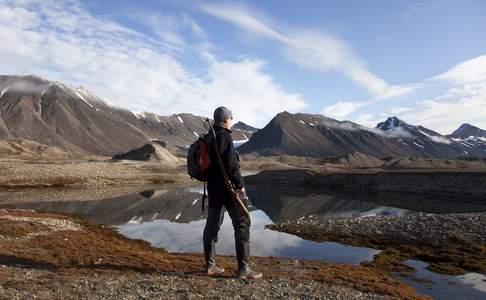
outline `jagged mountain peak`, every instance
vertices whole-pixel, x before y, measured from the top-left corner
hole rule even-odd
[[[411,125],[399,118],[395,116],[391,116],[393,117],[389,117],[383,122],[381,122],[376,125],[376,129],[377,128],[384,131],[393,130],[394,128],[403,127],[407,127],[411,126]]]

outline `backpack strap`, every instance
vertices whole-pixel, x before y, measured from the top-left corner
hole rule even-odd
[[[203,185],[204,187],[204,193],[202,199],[202,212],[204,212],[205,205],[205,201],[207,198],[206,187],[206,183],[205,181]]]

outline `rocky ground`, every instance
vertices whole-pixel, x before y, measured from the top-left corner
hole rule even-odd
[[[186,185],[191,184],[191,180],[187,174],[185,165],[177,167],[168,167],[159,163],[135,161],[113,161],[108,158],[97,157],[99,158],[88,160],[28,160],[6,159],[0,160],[0,188],[6,189],[11,188],[23,189],[27,188],[60,187],[91,187],[117,185],[117,186],[154,184],[175,185]]]
[[[31,299],[34,295],[39,299],[50,299],[54,298],[63,299],[151,299],[265,299],[273,298],[300,299],[392,299],[392,297],[370,293],[366,293],[342,286],[329,284],[324,282],[310,281],[299,282],[283,279],[268,279],[257,281],[250,281],[233,279],[209,278],[198,276],[173,275],[164,273],[156,274],[117,272],[118,271],[76,275],[61,274],[51,271],[30,269],[14,267],[4,267],[3,271],[7,272],[13,276],[0,287],[0,297],[11,299]]]
[[[408,286],[385,272],[372,266],[356,266],[318,261],[299,260],[270,257],[253,257],[253,263],[256,269],[264,273],[265,279],[255,282],[235,279],[235,257],[219,256],[217,263],[228,270],[220,277],[209,278],[202,273],[203,261],[201,254],[178,254],[151,247],[148,243],[123,237],[111,229],[76,217],[49,213],[42,213],[26,210],[0,210],[0,298],[15,299],[30,299],[34,297],[46,299],[58,298],[115,299],[165,298],[174,299],[213,298],[219,299],[228,298],[260,299],[266,298],[345,299],[425,299]]]
[[[380,254],[375,256],[372,265],[390,271],[414,271],[411,267],[402,263],[404,260],[412,258],[429,262],[429,269],[437,272],[456,275],[471,272],[486,273],[486,213],[442,214],[428,214],[418,213],[405,216],[375,216],[355,218],[331,219],[321,219],[317,217],[310,217],[278,224],[268,225],[268,228],[298,235],[304,238],[322,241],[333,241],[358,246],[363,246],[381,249],[384,250]]]

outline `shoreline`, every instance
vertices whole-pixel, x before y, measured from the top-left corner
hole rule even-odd
[[[316,217],[310,217],[265,226],[267,228],[296,235],[306,239],[317,241],[332,241],[354,246],[368,247],[382,250],[369,265],[391,272],[415,272],[414,268],[402,263],[409,258],[423,261],[429,264],[427,268],[434,272],[451,275],[462,275],[469,272],[474,272],[486,274],[486,213],[435,214],[417,213],[412,215],[402,216],[377,216],[335,219],[323,219]]]
[[[486,170],[403,170],[352,170],[345,172],[335,172],[313,171],[309,169],[302,169],[298,170],[265,170],[255,175],[247,176],[244,181],[249,184],[276,187],[287,187],[303,188],[314,191],[344,191],[370,193],[394,193],[408,195],[435,197],[445,199],[451,199],[483,202],[486,197]]]
[[[372,299],[389,299],[393,298],[418,299],[428,299],[417,294],[415,290],[386,272],[371,266],[356,266],[312,260],[303,260],[275,257],[253,257],[252,261],[256,269],[262,271],[265,277],[262,281],[248,282],[235,279],[235,258],[231,256],[217,256],[218,264],[227,269],[223,276],[212,278],[203,275],[203,256],[199,253],[169,253],[162,249],[153,247],[141,240],[132,240],[119,234],[112,229],[74,216],[25,210],[4,209],[0,211],[0,246],[0,296],[12,295],[17,292],[36,294],[36,287],[48,284],[37,291],[51,297],[57,294],[53,286],[62,286],[61,282],[66,282],[66,287],[61,289],[92,293],[87,286],[79,285],[75,282],[99,282],[100,286],[110,285],[111,281],[119,282],[133,276],[137,279],[132,283],[133,289],[139,291],[143,282],[145,285],[144,289],[153,290],[155,283],[170,282],[177,293],[168,295],[188,296],[195,293],[204,296],[214,296],[214,291],[221,291],[221,295],[232,297],[249,293],[253,298],[270,297],[275,298],[285,296],[318,298],[322,295],[329,295],[329,298]],[[206,288],[198,290],[188,290],[188,284]],[[103,291],[99,290],[92,295],[100,298]],[[20,274],[29,272],[26,285],[25,278]],[[277,289],[267,288],[275,285],[282,288]],[[240,288],[227,290],[228,286]],[[46,277],[52,279],[47,282]]]
[[[191,185],[196,182],[187,175],[186,166],[168,167],[159,163],[138,161],[129,161],[125,160],[113,161],[106,158],[99,158],[90,160],[54,160],[42,161],[5,159],[0,161],[0,190],[13,190],[53,188],[93,188],[93,187],[159,185],[167,187],[175,187]]]

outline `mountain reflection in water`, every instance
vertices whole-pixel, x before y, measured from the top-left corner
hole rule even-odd
[[[251,234],[253,255],[279,255],[300,258],[313,258],[352,263],[357,263],[365,259],[370,259],[376,250],[347,246],[336,243],[319,243],[305,240],[292,235],[265,229],[263,225],[314,215],[326,218],[357,217],[376,215],[399,215],[411,213],[415,211],[440,212],[452,212],[456,207],[446,203],[415,199],[409,196],[380,197],[361,194],[346,195],[338,194],[310,193],[304,190],[287,190],[248,186],[247,191],[252,203],[250,210],[252,219]],[[206,216],[201,212],[202,185],[181,188],[150,190],[128,195],[92,201],[72,201],[56,196],[63,201],[24,201],[0,205],[0,207],[31,209],[78,214],[99,223],[113,225],[123,234],[129,237],[147,240],[155,246],[162,247],[169,251],[182,252],[202,251],[202,232]],[[222,254],[234,254],[233,228],[226,212],[218,244],[218,252]],[[464,205],[460,209],[468,209]]]
[[[4,207],[30,209],[79,214],[99,223],[114,225],[123,234],[129,237],[147,240],[155,246],[164,248],[169,251],[180,252],[202,251],[202,232],[205,222],[205,216],[201,210],[201,202],[202,186],[187,187],[163,190],[150,190],[124,196],[92,201],[72,201],[68,199],[61,201],[24,201],[20,203],[0,205]],[[299,193],[290,195],[279,191],[248,186],[247,190],[252,203],[250,209],[252,220],[251,233],[252,251],[253,255],[271,255],[301,258],[324,259],[341,262],[356,263],[370,259],[378,250],[348,246],[329,242],[321,243],[305,240],[292,235],[263,228],[267,224],[312,215],[319,215],[327,217],[361,216],[377,214],[398,214],[409,213],[407,210],[379,205],[372,202],[350,200],[345,197],[332,195]],[[217,248],[219,254],[234,254],[233,228],[226,212]]]
[[[178,223],[187,223],[206,218],[201,209],[202,186],[187,187],[163,190],[149,190],[138,193],[106,199],[90,201],[72,201],[68,199],[61,201],[39,201],[34,200],[0,205],[5,208],[19,208],[58,212],[72,213],[84,216],[99,223],[114,225],[120,225],[128,223],[140,223],[158,220],[167,220]],[[247,190],[252,204],[249,211],[261,211],[269,218],[268,223],[273,223],[313,215],[317,215],[329,218],[361,216],[380,214],[392,215],[409,213],[410,209],[395,208],[378,204],[373,202],[352,200],[347,196],[342,196],[323,194],[311,194],[299,193],[291,195],[277,190],[248,186]]]

